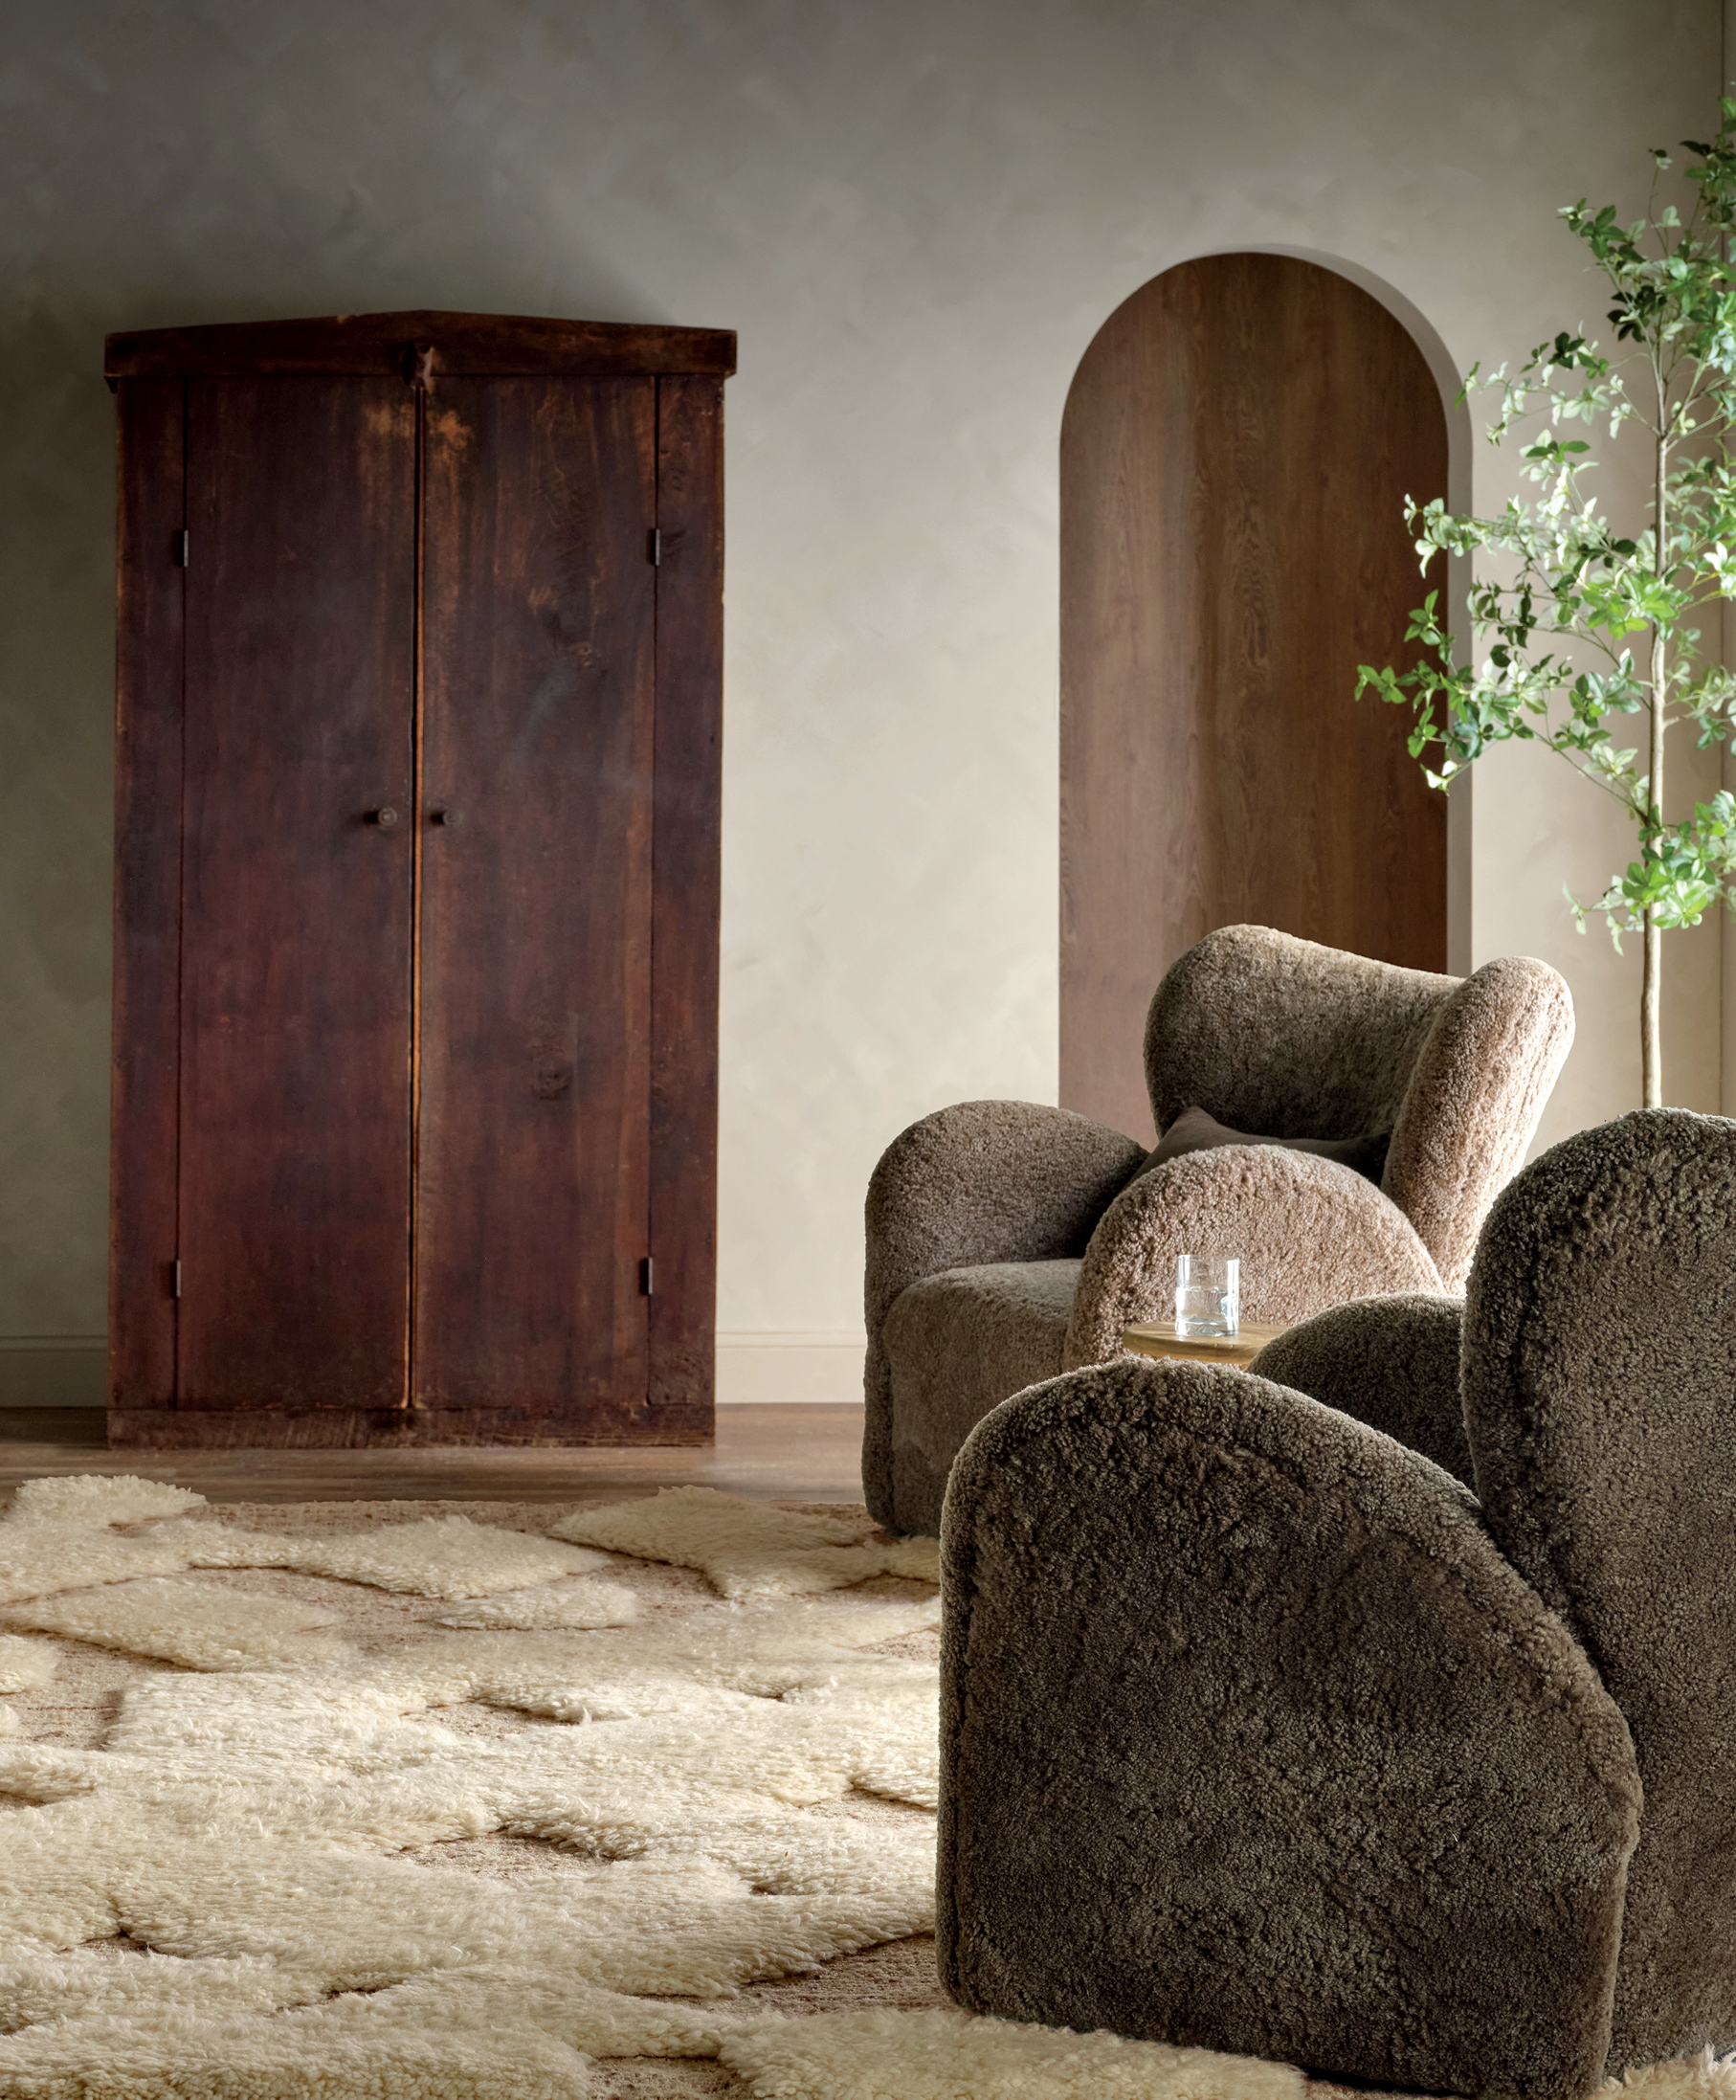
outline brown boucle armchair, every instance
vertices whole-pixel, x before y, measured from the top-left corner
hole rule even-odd
[[[1136,1141],[1067,1110],[1017,1102],[971,1102],[929,1115],[896,1138],[877,1166],[867,1198],[865,1498],[876,1519],[893,1530],[935,1532],[950,1463],[976,1421],[1014,1392],[1074,1367],[1114,1360],[1126,1324],[1171,1314],[1175,1255],[1186,1250],[1240,1256],[1244,1319],[1291,1323],[1345,1300],[1378,1293],[1459,1290],[1486,1206],[1521,1162],[1572,1039],[1568,987],[1543,962],[1501,959],[1462,980],[1379,964],[1257,926],[1213,932],[1169,969],[1152,999],[1144,1047],[1147,1084],[1159,1132],[1194,1106],[1236,1130],[1280,1139],[1386,1139],[1379,1186],[1343,1163],[1265,1144],[1231,1145],[1155,1164]]]
[[[1492,1207],[1460,1308],[1414,1296],[1342,1307],[1278,1339],[1250,1371],[1130,1361],[1068,1374],[1015,1397],[971,1435],[955,1467],[946,1505],[939,1936],[943,1981],[972,2011],[1262,2056],[1383,2086],[1579,2100],[1621,2069],[1736,2041],[1736,1122],[1655,1109],[1578,1135],[1525,1170]],[[1388,1433],[1396,1428],[1474,1477],[1475,1490]]]

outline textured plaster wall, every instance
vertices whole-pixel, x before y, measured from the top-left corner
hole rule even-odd
[[[1056,450],[1067,382],[1095,327],[1145,279],[1209,249],[1278,245],[1341,257],[1425,314],[1458,366],[1514,354],[1598,303],[1553,208],[1582,192],[1637,202],[1645,146],[1706,125],[1720,67],[1720,0],[10,0],[0,50],[0,1335],[95,1335],[103,1322],[110,763],[111,416],[99,361],[106,328],[426,304],[736,326],[743,369],[729,390],[729,529],[721,1324],[726,1331],[846,1336],[858,1325],[860,1189],[879,1148],[911,1117],[970,1094],[1054,1098],[1056,1047]],[[1622,850],[1583,790],[1520,763],[1490,768],[1472,813],[1471,949],[1547,954],[1574,983],[1582,1032],[1549,1133],[1616,1112],[1636,1100],[1632,969],[1569,930],[1560,882],[1595,890]],[[1672,1020],[1675,1098],[1712,1106],[1718,1070],[1716,934],[1701,942],[1701,990]],[[1479,458],[1480,504],[1508,485]]]

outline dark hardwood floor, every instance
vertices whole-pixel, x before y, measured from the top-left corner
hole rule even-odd
[[[0,1409],[0,1495],[26,1480],[46,1475],[127,1474],[177,1483],[215,1501],[282,1503],[305,1501],[475,1499],[573,1503],[608,1500],[692,1482],[753,1499],[859,1503],[863,1409],[853,1405],[768,1404],[720,1407],[716,1445],[708,1447],[479,1448],[288,1450],[232,1449],[209,1452],[109,1451],[102,1409]]]

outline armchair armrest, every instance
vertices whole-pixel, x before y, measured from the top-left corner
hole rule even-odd
[[[1584,1652],[1491,1543],[1461,1486],[1384,1437],[1261,1378],[1210,1365],[1124,1361],[1031,1387],[978,1424],[954,1463],[943,1521],[944,1610],[938,1930],[941,1977],[951,1997],[973,2012],[1251,2055],[1435,2092],[1505,2092],[1557,2100],[1595,2090],[1604,2072],[1628,1862],[1638,1832],[1640,1786],[1629,1731]]]
[[[1736,1827],[1736,1588],[1730,1580],[1731,1516],[1736,1498],[1736,1240],[1730,1228],[1736,1177],[1736,1120],[1654,1108],[1573,1135],[1529,1165],[1496,1201],[1483,1231],[1466,1299],[1462,1386],[1466,1425],[1488,1527],[1505,1555],[1584,1643],[1632,1727],[1646,1783],[1644,1840],[1630,1877],[1612,2044],[1613,2066],[1684,2054],[1734,2003],[1730,1952],[1736,1914],[1729,1874],[1708,1875],[1705,1862]]]
[[[1132,1322],[1170,1316],[1177,1254],[1216,1252],[1241,1258],[1242,1315],[1254,1321],[1294,1322],[1352,1298],[1397,1292],[1440,1293],[1442,1286],[1432,1258],[1404,1213],[1366,1178],[1336,1163],[1269,1146],[1228,1146],[1183,1156],[1138,1177],[1108,1206],[1086,1249],[1064,1355],[1068,1368],[1111,1360],[1121,1352],[1121,1332]]]
[[[865,1307],[867,1336],[863,1469],[867,1505],[879,1520],[892,1521],[890,1378],[882,1327],[893,1301],[913,1283],[949,1268],[992,1262],[1071,1258],[1081,1253],[1102,1211],[1146,1155],[1138,1142],[1078,1114],[1042,1105],[985,1100],[951,1106],[924,1118],[892,1141],[874,1171],[867,1195]]]
[[[1366,1298],[1342,1305],[1296,1326],[1265,1347],[1249,1367],[1250,1373],[1301,1393],[1388,1436],[1426,1457],[1469,1486],[1474,1486],[1474,1467],[1464,1426],[1458,1374],[1464,1305],[1458,1299],[1414,1294]]]
[[[1383,1185],[1416,1226],[1449,1290],[1463,1291],[1480,1225],[1493,1200],[1521,1164],[1573,1041],[1574,1025],[1571,994],[1556,972],[1534,958],[1507,957],[1487,965],[1460,984],[1444,1006],[1417,1060],[1391,1141]]]

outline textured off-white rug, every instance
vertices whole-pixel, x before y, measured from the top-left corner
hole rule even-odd
[[[203,1506],[195,1495],[140,1480],[33,1482],[0,1517],[0,2096],[8,2100],[658,2100],[723,2092],[768,2100],[1301,2100],[1305,2081],[1288,2066],[966,2018],[944,2004],[931,1959],[938,1575],[932,1543],[883,1541],[859,1508],[789,1512],[690,1488],[573,1514],[524,1504]],[[1736,2100],[1731,2067],[1708,2060],[1646,2075],[1694,2100]]]

